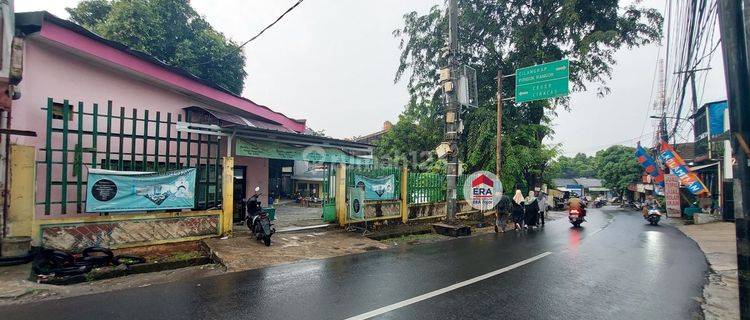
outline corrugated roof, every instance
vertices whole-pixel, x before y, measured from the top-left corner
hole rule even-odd
[[[568,185],[574,185],[578,184],[575,180],[571,179],[553,179],[553,183],[558,187],[564,187]]]
[[[115,49],[119,50],[143,60],[156,65],[169,71],[224,93],[246,101],[254,105],[267,110],[299,124],[305,124],[305,120],[291,118],[266,106],[255,103],[251,100],[234,93],[219,85],[196,76],[189,72],[181,68],[170,65],[154,57],[147,53],[137,50],[118,42],[106,39],[71,21],[60,18],[46,11],[37,11],[35,12],[24,12],[15,14],[16,28],[26,34],[36,33],[40,31],[44,21],[47,21]]]
[[[575,180],[578,184],[583,186],[584,188],[601,187],[602,187],[602,180],[598,179],[590,178],[576,178]]]

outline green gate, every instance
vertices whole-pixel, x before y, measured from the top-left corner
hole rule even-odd
[[[51,215],[84,212],[86,180],[84,166],[113,170],[161,172],[188,167],[197,167],[195,209],[203,210],[219,206],[222,200],[221,191],[221,146],[220,137],[176,131],[176,123],[183,121],[182,114],[163,113],[159,111],[152,113],[147,109],[140,111],[134,108],[127,111],[124,106],[114,110],[112,101],[108,101],[106,108],[102,111],[95,102],[89,109],[80,101],[75,106],[66,99],[59,103],[48,97],[46,108],[46,124],[45,147],[41,149],[45,159],[36,162],[44,184],[43,198],[37,200],[36,205],[44,205],[44,215]],[[190,122],[192,113],[186,112],[184,121]]]
[[[333,196],[334,192],[335,185],[331,185],[331,181],[335,175],[335,169],[333,168],[333,164],[326,164],[326,174],[325,178],[323,182],[322,199],[322,216],[323,222],[331,223],[336,221],[335,196]]]

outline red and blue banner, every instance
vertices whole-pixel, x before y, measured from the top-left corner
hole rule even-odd
[[[659,169],[658,165],[654,159],[647,153],[649,152],[638,144],[635,154],[637,158],[638,163],[642,166],[647,174],[651,176],[656,183],[662,188],[664,187],[664,176],[663,172]]]
[[[695,173],[691,172],[684,161],[674,149],[673,147],[666,142],[662,141],[661,145],[659,158],[670,170],[670,172],[678,177],[682,186],[684,186],[695,195],[699,195],[704,193],[708,193],[708,189],[702,182]]]

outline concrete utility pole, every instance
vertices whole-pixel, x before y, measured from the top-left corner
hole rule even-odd
[[[501,176],[502,160],[502,123],[503,101],[503,79],[502,70],[499,70],[497,76],[497,114],[496,137],[496,174],[499,180]]]
[[[743,30],[750,28],[750,12],[746,12],[748,19],[743,19],[742,2],[735,0],[718,0],[718,12],[725,76],[730,117],[730,124],[732,136],[732,148],[735,152],[736,164],[734,185],[735,218],[737,249],[738,279],[739,293],[740,318],[744,320],[750,320],[750,230],[750,174],[750,169],[748,165],[750,129],[750,71],[748,63],[748,51],[747,42],[750,40]],[[745,10],[750,10],[750,0],[744,0]]]
[[[446,174],[447,186],[447,222],[451,223],[455,222],[457,207],[457,189],[456,184],[458,172],[458,146],[460,119],[460,106],[457,99],[456,91],[458,88],[458,65],[457,61],[458,43],[457,0],[450,0],[448,9],[449,25],[449,50],[447,56],[450,73],[450,90],[444,90],[446,102],[446,113],[445,117],[446,121],[445,140],[450,147],[451,152],[447,155],[447,170]]]

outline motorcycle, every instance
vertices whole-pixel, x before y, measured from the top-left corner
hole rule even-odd
[[[571,224],[575,227],[580,227],[581,223],[585,222],[584,216],[585,218],[585,210],[583,209],[570,209],[569,212],[569,220]]]
[[[639,201],[635,201],[637,202],[633,202],[633,209],[637,211],[641,211],[643,208],[643,203]]]
[[[270,246],[271,242],[271,236],[277,231],[272,226],[270,219],[266,211],[263,210],[259,199],[261,193],[259,193],[260,188],[256,186],[255,191],[256,193],[246,201],[246,213],[245,222],[251,233],[256,239],[263,242],[266,246]]]
[[[653,207],[646,210],[644,210],[644,214],[643,215],[645,220],[647,220],[650,224],[655,226],[658,225],[662,215],[658,208]]]
[[[606,200],[601,199],[594,201],[594,207],[597,208],[601,208],[606,204]]]
[[[632,209],[636,211],[641,211],[643,207],[642,203],[639,201],[627,201],[624,206],[625,207]]]

